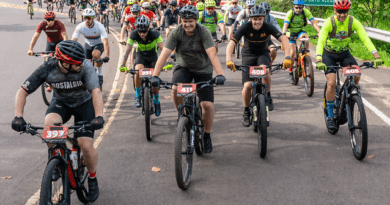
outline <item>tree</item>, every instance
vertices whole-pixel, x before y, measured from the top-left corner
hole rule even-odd
[[[352,3],[352,9],[353,13],[361,22],[367,26],[373,27],[377,26],[379,22],[381,22],[385,21],[389,19],[390,0],[354,0]]]

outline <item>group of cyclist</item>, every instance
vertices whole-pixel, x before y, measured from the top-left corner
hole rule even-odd
[[[225,16],[215,10],[216,5],[214,0],[209,0],[205,2],[162,0],[157,4],[155,0],[146,1],[128,0],[121,35],[121,43],[125,42],[125,30],[129,31],[126,49],[119,70],[127,73],[131,70],[125,66],[130,52],[136,52],[132,69],[155,68],[151,82],[154,87],[156,110],[156,116],[162,114],[157,87],[161,81],[159,76],[168,58],[175,52],[176,65],[172,75],[172,82],[179,83],[203,82],[213,79],[213,71],[216,71],[215,83],[222,86],[226,80],[217,54],[218,50],[216,27],[219,25],[223,34],[222,41],[230,39],[226,51],[226,67],[235,72],[236,68],[231,56],[237,43],[244,37],[242,53],[242,64],[250,66],[268,66],[273,62],[276,56],[275,44],[271,41],[271,36],[280,41],[284,49],[283,69],[289,69],[291,74],[295,57],[296,42],[288,37],[308,36],[304,29],[308,19],[319,33],[317,49],[317,68],[324,71],[327,81],[326,102],[328,106],[328,128],[336,127],[333,114],[336,76],[334,72],[327,70],[327,66],[333,66],[340,61],[342,66],[358,64],[348,49],[352,32],[356,31],[360,38],[375,58],[374,63],[375,67],[380,66],[383,62],[360,22],[348,14],[351,7],[351,0],[335,0],[334,5],[335,15],[327,19],[320,30],[309,10],[304,7],[304,0],[294,0],[292,10],[288,12],[282,30],[270,12],[271,8],[267,1],[255,6],[255,0],[247,0],[245,9],[237,5],[239,1],[233,0]],[[54,12],[46,12],[44,16],[45,20],[40,23],[31,42],[28,54],[32,55],[34,46],[43,29],[48,37],[46,51],[55,53],[55,57],[42,64],[22,85],[16,95],[15,110],[15,117],[12,123],[12,128],[17,131],[24,131],[26,123],[22,116],[27,96],[35,91],[44,81],[53,88],[55,95],[46,113],[44,125],[49,126],[66,123],[73,114],[75,121],[91,121],[94,130],[103,128],[103,101],[100,87],[104,81],[100,62],[93,68],[90,59],[99,60],[104,52],[103,62],[109,62],[109,47],[107,34],[102,24],[95,20],[95,10],[86,7],[83,12],[83,22],[77,26],[72,36],[72,40],[68,40],[64,25],[61,21],[56,20]],[[91,201],[95,201],[99,194],[96,176],[97,153],[93,145],[93,129],[89,132],[78,134],[78,140],[83,152],[89,173],[89,189]],[[209,154],[213,149],[210,134],[214,118],[214,93],[213,86],[197,91],[200,102],[204,124],[204,151]],[[245,127],[250,126],[250,114],[249,105],[253,81],[248,72],[242,72],[242,97],[244,108],[242,123]],[[268,71],[263,81],[267,86],[268,97],[267,106],[271,112],[274,108],[271,92],[271,76]],[[140,77],[135,71],[135,106],[140,107]],[[153,21],[168,29],[165,44],[157,29],[153,29]],[[172,97],[176,109],[184,100],[177,96],[177,86],[172,86]],[[84,47],[77,41],[81,33],[86,38]],[[160,23],[156,18],[155,12],[161,15]],[[228,37],[226,36],[225,21],[229,29]],[[161,55],[157,55],[157,49],[161,49]],[[359,83],[359,78],[355,77],[355,83]],[[173,24],[176,28],[170,29]]]

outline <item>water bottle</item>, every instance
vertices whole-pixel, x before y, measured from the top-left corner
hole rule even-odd
[[[257,111],[257,106],[255,106],[257,105],[253,106],[253,121],[257,121],[257,115],[256,117]]]
[[[70,159],[72,163],[72,166],[73,170],[77,170],[78,166],[77,151],[77,149],[73,148],[71,150]]]

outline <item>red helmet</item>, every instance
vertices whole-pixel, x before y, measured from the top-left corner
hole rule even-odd
[[[50,11],[46,11],[48,12],[45,12],[44,16],[44,20],[45,19],[55,18],[56,17],[54,12]]]
[[[351,7],[351,1],[349,0],[335,0],[334,4],[334,8],[336,9],[343,10],[349,10]]]
[[[83,63],[85,59],[85,52],[83,46],[79,43],[75,41],[70,40],[66,40],[61,42],[56,46],[55,54],[56,58],[69,64],[75,64],[75,65]]]

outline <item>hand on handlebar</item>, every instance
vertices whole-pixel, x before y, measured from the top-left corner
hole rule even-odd
[[[101,60],[105,63],[109,62],[109,57],[105,57]]]
[[[378,58],[373,61],[374,64],[374,68],[377,69],[377,67],[383,65],[384,63],[384,61],[382,59]]]
[[[225,42],[227,39],[226,34],[224,34],[221,38],[222,42]]]
[[[96,118],[91,121],[91,125],[94,130],[100,129],[103,128],[105,120],[104,122],[104,120],[102,116],[97,116]]]
[[[15,117],[13,121],[12,122],[12,129],[18,132],[26,131],[26,126],[27,124],[23,118],[24,117]]]
[[[121,71],[119,72],[126,72],[131,71],[125,66],[120,66],[119,70]]]
[[[32,49],[31,51],[29,48],[28,53],[28,55],[31,56],[33,56],[34,53]]]
[[[218,85],[224,85],[224,83],[226,80],[226,79],[223,75],[219,75],[215,77],[215,84]]]
[[[234,62],[230,61],[227,61],[226,64],[227,68],[231,69],[234,73],[236,70]]]
[[[153,76],[150,81],[151,81],[152,86],[154,87],[158,87],[161,81],[161,79],[157,76]]]
[[[322,70],[326,72],[327,71],[327,67],[326,64],[322,63],[324,62],[318,61],[316,64],[316,66],[318,70]]]
[[[292,67],[292,63],[291,59],[285,59],[283,62],[283,70],[285,70],[287,68],[291,68]]]

